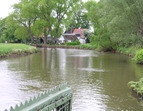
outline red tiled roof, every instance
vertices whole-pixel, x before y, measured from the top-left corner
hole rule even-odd
[[[74,34],[80,34],[80,37],[83,37],[83,31],[88,29],[75,29],[73,33]]]

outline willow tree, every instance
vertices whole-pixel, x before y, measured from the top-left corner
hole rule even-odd
[[[90,42],[94,42],[95,44],[99,44],[99,47],[100,45],[103,49],[104,47],[104,50],[111,50],[115,47],[114,46],[111,40],[108,32],[107,29],[106,25],[103,23],[101,23],[102,15],[102,13],[100,12],[102,8],[102,7],[99,2],[97,3],[96,1],[90,0],[88,1],[84,4],[85,8],[87,11],[88,20],[90,21],[90,25],[94,28],[94,36],[91,36],[90,38]]]
[[[115,42],[118,47],[122,47],[121,46],[125,47],[129,47],[133,45],[136,46],[141,47],[143,44],[143,13],[142,15],[143,9],[143,1],[141,0],[110,0],[106,1],[104,0],[100,0],[100,4],[102,5],[102,9],[100,9],[101,15],[102,15],[102,19],[100,19],[101,23],[105,24],[106,25],[108,30],[110,34],[111,40]]]

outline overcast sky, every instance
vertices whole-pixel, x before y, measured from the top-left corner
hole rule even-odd
[[[8,13],[11,13],[13,11],[11,7],[12,5],[19,2],[19,0],[1,0],[0,3],[0,18],[4,18],[10,14]],[[87,0],[82,0],[85,1],[89,1]],[[100,0],[95,0],[98,1]]]
[[[19,0],[1,0],[0,3],[0,17],[5,18],[7,16],[8,16],[9,13],[13,11],[11,7],[13,4],[18,3]]]

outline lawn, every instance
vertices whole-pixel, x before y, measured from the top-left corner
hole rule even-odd
[[[13,54],[22,55],[20,54],[28,53],[32,53],[37,52],[37,49],[34,47],[29,45],[21,44],[13,44],[7,43],[9,44],[4,43],[0,43],[0,57],[9,56]]]

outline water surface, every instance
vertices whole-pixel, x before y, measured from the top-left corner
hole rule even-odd
[[[46,49],[41,49],[41,53],[32,54],[32,55],[14,58],[0,60],[0,111],[25,101],[34,96],[53,87],[63,83],[67,82],[69,87],[71,87],[73,92],[73,98],[72,111],[119,111],[123,110],[134,111],[142,111],[143,107],[142,103],[137,101],[137,99],[131,96],[130,90],[128,88],[127,83],[131,80],[137,81],[139,78],[143,77],[143,69],[142,71],[143,66],[137,65],[131,61],[129,57],[123,55],[110,53],[100,53],[93,50],[64,49],[56,49],[44,48]]]

